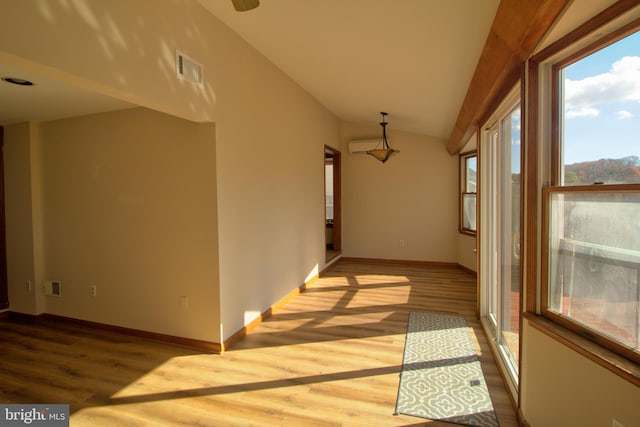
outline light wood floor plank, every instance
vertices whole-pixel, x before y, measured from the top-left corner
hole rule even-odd
[[[401,415],[394,415],[409,310],[459,313],[467,319],[481,354],[481,362],[501,426],[517,426],[517,418],[475,316],[476,296],[475,279],[466,273],[449,268],[362,262],[338,262],[303,292],[291,300],[222,355],[207,354],[198,350],[57,322],[29,324],[1,321],[0,403],[70,403],[72,412],[71,426],[149,426],[236,426],[240,425],[329,426],[366,426],[452,425]]]

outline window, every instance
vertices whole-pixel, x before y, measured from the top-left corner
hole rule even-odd
[[[553,142],[552,186],[543,189],[543,264],[542,315],[636,362],[640,362],[640,221],[640,147],[637,137],[640,133],[640,34],[637,22],[635,28],[626,27],[599,42],[556,63],[552,68],[553,93],[558,94],[557,107],[552,116]]]
[[[580,185],[628,183],[640,183],[640,145],[637,138],[640,128],[640,32],[636,32],[606,47],[567,64],[559,63],[554,74],[560,95],[560,110],[557,116],[559,127],[558,137],[559,141],[557,153],[560,166],[556,175],[562,185]]]
[[[475,235],[477,230],[476,225],[477,182],[477,160],[476,151],[460,155],[460,180],[461,184],[460,188],[461,192],[460,203],[460,221],[459,228],[461,233]]]
[[[597,191],[588,186],[575,187],[546,187],[544,193],[545,211],[547,215],[548,285],[544,303],[547,315],[578,330],[583,336],[626,354],[634,360],[634,353],[638,356],[640,332],[640,235],[640,187],[634,190],[628,186],[613,186],[605,191]]]

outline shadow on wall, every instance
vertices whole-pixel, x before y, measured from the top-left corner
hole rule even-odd
[[[4,19],[0,18],[0,50],[9,53],[2,61],[29,68],[47,76],[56,78],[79,87],[189,120],[201,122],[213,121],[216,101],[216,96],[211,79],[215,72],[210,61],[205,61],[210,47],[207,41],[211,37],[203,33],[202,27],[206,25],[203,15],[207,16],[197,3],[165,2],[154,4],[151,10],[147,2],[76,1],[66,2],[11,2]],[[176,49],[209,66],[202,85],[181,79],[176,75]],[[27,38],[16,39],[15,34],[22,34],[25,25],[39,29]],[[26,51],[29,55],[28,62],[19,59]]]

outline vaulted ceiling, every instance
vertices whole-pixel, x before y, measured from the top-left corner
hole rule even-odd
[[[380,120],[379,111],[387,111],[390,127],[443,138],[447,138],[451,132],[497,10],[499,0],[263,0],[258,8],[245,12],[235,12],[230,1],[212,0],[199,0],[201,4],[251,44],[342,120],[375,124]]]
[[[530,10],[546,12],[544,6],[565,1],[539,0],[528,2],[512,0],[262,0],[258,8],[245,12],[235,12],[230,0],[196,0],[208,11],[233,30],[342,120],[363,123],[378,124],[380,111],[388,112],[389,128],[433,136],[448,140],[451,146],[452,133],[463,137],[476,117],[464,117],[463,103],[471,95],[467,92],[477,69],[481,70],[480,78],[492,73],[499,74],[501,65],[488,60],[483,49],[491,38],[502,38],[492,30],[497,11],[507,9],[516,18],[501,23],[511,32],[524,4],[535,4]],[[46,120],[130,107],[128,103],[95,94],[43,76],[35,76],[40,84],[31,88],[29,97],[15,96],[17,89],[0,81],[0,125],[29,120]],[[611,4],[614,0],[572,0],[561,21],[546,37],[547,43]],[[0,61],[0,75],[31,76],[5,65]],[[510,44],[509,48],[514,58],[527,53]],[[487,94],[470,93],[483,102]],[[477,64],[485,60],[484,72]]]

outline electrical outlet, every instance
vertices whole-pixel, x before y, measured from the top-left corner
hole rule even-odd
[[[404,247],[405,246],[405,242],[402,238],[400,241],[400,247]]]
[[[180,305],[183,310],[188,310],[188,297],[186,296],[180,296]]]
[[[32,284],[31,280],[27,280],[26,284],[27,290],[28,292],[32,292]]]
[[[90,285],[90,294],[92,297],[96,297],[97,295],[97,286],[95,285]]]

